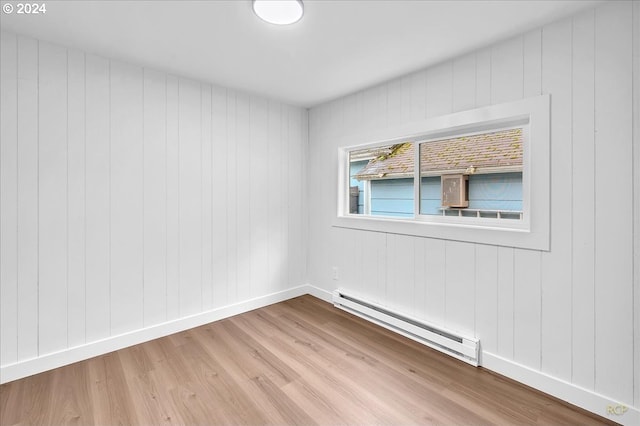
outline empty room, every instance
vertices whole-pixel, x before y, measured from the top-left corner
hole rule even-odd
[[[370,425],[640,424],[640,1],[457,0],[258,0],[0,1],[0,425],[81,425]]]

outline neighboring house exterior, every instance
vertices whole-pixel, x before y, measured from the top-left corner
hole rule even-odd
[[[414,208],[414,146],[420,146],[420,173],[421,188],[420,213],[430,215],[454,214],[467,216],[496,217],[500,211],[501,217],[519,218],[522,211],[522,188],[523,132],[521,127],[479,134],[417,143],[406,142],[379,148],[358,150],[350,152],[350,184],[355,195],[355,186],[358,190],[357,213],[400,217],[412,217]],[[441,193],[441,175],[468,174],[469,206],[463,209],[446,208],[442,206]],[[356,213],[352,206],[351,212]]]

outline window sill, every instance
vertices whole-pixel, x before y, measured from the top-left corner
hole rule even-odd
[[[434,222],[424,222],[412,219],[371,216],[351,215],[335,216],[332,224],[334,227],[422,237],[503,246],[545,251],[549,251],[549,241],[548,234],[544,230],[526,229],[515,227],[491,226],[488,221],[480,221],[483,223],[470,223],[454,222],[450,220]]]

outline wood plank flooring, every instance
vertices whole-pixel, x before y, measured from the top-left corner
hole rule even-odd
[[[481,368],[475,368],[339,310],[311,296],[303,296],[217,322],[6,384],[0,387],[0,424],[4,426],[19,424],[55,425],[116,425],[233,424],[256,425],[269,424],[326,425],[349,424],[613,424],[609,421]]]

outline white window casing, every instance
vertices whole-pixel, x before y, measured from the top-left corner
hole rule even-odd
[[[333,226],[364,230],[496,245],[548,251],[550,236],[550,95],[536,97],[440,116],[386,129],[372,134],[350,137],[338,151],[338,186],[337,213],[333,221]],[[445,137],[453,137],[511,127],[521,127],[523,131],[522,198],[522,218],[518,220],[419,214],[420,186],[419,143]],[[413,141],[415,154],[414,177],[414,216],[410,218],[399,218],[370,215],[370,205],[365,205],[365,214],[349,214],[349,152],[355,149],[371,148],[408,141]],[[371,182],[365,182],[365,193],[371,193],[366,189]]]

